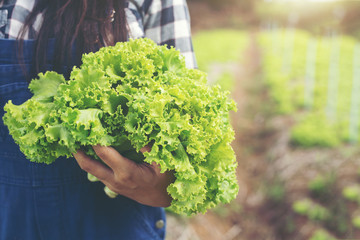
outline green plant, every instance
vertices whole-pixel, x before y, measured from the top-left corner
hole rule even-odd
[[[345,201],[334,192],[330,195],[323,201],[326,202],[326,206],[329,211],[331,214],[331,218],[328,219],[325,224],[326,228],[333,230],[331,231],[340,235],[348,232],[350,228],[349,223],[348,225],[350,215],[349,210]]]
[[[330,199],[331,194],[332,194],[334,189],[334,185],[336,178],[334,174],[329,174],[321,175],[319,174],[313,179],[308,183],[308,188],[313,196],[322,201],[325,202]]]
[[[353,216],[352,222],[355,227],[359,229],[360,229],[360,216],[355,216],[354,218]]]
[[[337,239],[330,234],[330,233],[323,229],[319,229],[317,230],[316,230],[310,238],[309,240],[335,240]]]
[[[292,142],[298,145],[305,147],[311,147],[315,146],[324,147],[332,147],[339,146],[341,142],[341,137],[333,130],[337,127],[328,122],[323,114],[309,114],[306,118],[292,128],[291,132],[291,136]]]
[[[270,184],[267,184],[266,193],[268,199],[274,202],[281,202],[283,201],[285,196],[286,196],[286,190],[284,184],[284,183],[279,180],[274,180],[276,181]]]
[[[351,201],[352,201],[356,202],[360,204],[360,187],[357,183],[357,185],[348,186],[343,189],[343,196],[347,199]]]
[[[138,162],[157,163],[161,168],[161,172],[174,171],[176,179],[167,189],[173,198],[171,209],[176,212],[188,214],[203,212],[221,202],[226,203],[235,198],[238,188],[235,172],[237,165],[233,149],[229,146],[235,135],[229,120],[229,111],[236,109],[234,102],[228,98],[228,93],[222,92],[218,86],[212,87],[206,85],[206,74],[198,70],[186,68],[184,60],[174,48],[169,49],[165,46],[159,46],[149,39],[144,38],[118,44],[112,47],[105,47],[94,53],[83,55],[81,67],[73,69],[70,80],[66,81],[63,76],[54,72],[47,72],[31,82],[29,88],[34,93],[33,97],[18,107],[10,102],[5,107],[4,123],[8,126],[10,133],[25,155],[32,161],[50,164],[61,156],[71,157],[76,150],[81,149],[95,159],[100,160],[92,149],[92,145],[112,146],[126,157]],[[152,150],[142,155],[138,150],[150,144]]]
[[[307,198],[300,200],[294,202],[293,206],[293,210],[297,213],[304,216],[308,217],[310,220],[319,221],[324,221],[329,219],[331,215],[329,211],[324,207],[318,204]]]

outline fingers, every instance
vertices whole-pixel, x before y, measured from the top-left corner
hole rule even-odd
[[[160,173],[160,167],[157,163],[147,164],[138,164],[124,157],[111,147],[93,146],[94,150],[105,164],[96,161],[89,158],[83,151],[78,151],[74,156],[82,169],[88,172],[96,177],[105,184],[107,189],[132,199],[143,204],[151,206],[169,206],[172,200],[170,195],[166,191],[168,185],[175,181],[174,171]],[[150,147],[146,147],[141,150],[143,152],[150,151]]]
[[[99,179],[99,180],[107,182],[107,181],[113,177],[113,171],[101,163],[91,159],[83,152],[79,150],[77,153],[73,154],[79,165],[83,170],[93,175]]]
[[[100,159],[104,161],[104,163],[108,165],[113,171],[122,172],[132,173],[135,169],[136,167],[136,163],[124,157],[112,147],[106,147],[98,145],[94,146],[93,147],[93,148],[95,152],[100,158]]]
[[[152,167],[153,171],[157,174],[161,174],[161,169],[160,165],[154,162],[152,162],[150,166]]]
[[[147,145],[142,148],[140,150],[141,153],[150,152],[151,151],[151,147],[148,145]]]

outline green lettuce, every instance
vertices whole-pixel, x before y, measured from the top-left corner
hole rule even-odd
[[[93,150],[92,145],[112,146],[123,155],[136,162],[155,163],[159,164],[162,172],[173,170],[177,179],[167,189],[173,199],[170,210],[190,215],[199,212],[203,212],[221,202],[227,203],[236,197],[238,190],[236,175],[237,165],[234,152],[230,144],[234,138],[234,133],[229,120],[229,112],[236,109],[234,101],[230,100],[227,92],[222,92],[219,86],[211,87],[207,85],[206,74],[198,70],[186,68],[184,59],[177,50],[158,45],[146,38],[117,44],[112,47],[105,47],[94,53],[85,54],[82,59],[83,63],[80,67],[74,67],[69,80],[65,80],[63,76],[54,72],[46,72],[30,82],[29,89],[33,92],[33,97],[21,105],[15,105],[10,101],[6,105],[3,119],[15,141],[19,145],[21,150],[31,161],[50,164],[61,156],[70,157],[80,148],[95,159],[99,159]],[[151,145],[151,151],[142,155],[139,150],[146,145]]]

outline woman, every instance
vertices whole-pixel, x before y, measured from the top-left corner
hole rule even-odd
[[[0,122],[0,240],[15,239],[77,239],[136,239],[163,239],[165,234],[165,215],[162,207],[169,206],[171,200],[165,189],[173,180],[173,175],[169,173],[160,174],[158,166],[145,164],[137,165],[122,156],[111,147],[94,146],[95,151],[108,167],[99,164],[80,151],[74,154],[75,159],[59,159],[52,165],[35,164],[26,159],[9,135],[5,126]],[[43,71],[50,70],[68,74],[72,66],[80,64],[81,54],[96,50],[100,47],[114,44],[119,41],[125,41],[129,38],[151,37],[156,43],[172,45],[184,54],[188,67],[195,67],[190,35],[189,16],[185,0],[138,0],[134,1],[114,0],[0,0],[0,111],[3,116],[3,107],[8,100],[12,100],[14,104],[21,104],[32,96],[27,87],[30,78]],[[88,182],[86,170],[97,177],[112,190],[120,194],[117,198],[111,199],[104,194],[102,182],[94,183]],[[147,146],[141,151],[148,151]]]

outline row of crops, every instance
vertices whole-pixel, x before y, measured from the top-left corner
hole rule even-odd
[[[337,146],[345,142],[356,143],[360,141],[360,43],[352,37],[339,35],[323,36],[315,36],[301,30],[289,29],[274,29],[267,31],[263,31],[258,35],[257,40],[262,49],[263,75],[269,90],[270,98],[274,103],[277,113],[294,115],[296,123],[292,131],[292,139],[294,143],[303,146]],[[234,73],[226,64],[242,61],[243,52],[249,44],[249,33],[235,30],[215,30],[200,32],[194,36],[194,47],[196,52],[199,68],[212,74],[212,70],[217,68],[220,73],[216,73],[216,83],[220,84],[225,90],[232,90],[234,82]]]
[[[200,69],[217,76],[214,83],[218,83],[226,90],[233,90],[236,77],[233,71],[225,66],[236,62],[239,68],[241,62],[246,64],[245,52],[249,47],[251,41],[256,40],[261,51],[262,74],[271,103],[271,109],[276,113],[290,116],[296,121],[292,130],[292,141],[303,146],[336,146],[349,141],[356,143],[359,139],[360,107],[360,48],[356,40],[350,37],[342,36],[335,36],[317,37],[303,31],[288,29],[278,29],[269,31],[264,31],[252,36],[247,32],[234,30],[217,30],[201,32],[194,35],[194,47]],[[343,184],[340,177],[323,173],[308,182],[303,182],[307,187],[307,192],[293,198],[288,198],[291,190],[281,189],[274,194],[282,196],[276,200],[282,202],[281,208],[288,207],[287,215],[295,217],[290,222],[294,221],[294,227],[289,236],[301,230],[302,223],[296,222],[299,220],[312,226],[311,234],[307,236],[312,240],[334,240],[338,237],[349,237],[358,236],[360,229],[360,170],[358,175],[350,180],[347,184]],[[267,182],[268,189],[279,189]],[[219,66],[220,74],[214,74],[213,70]],[[260,81],[256,78],[250,81]]]
[[[308,147],[318,146],[325,147],[335,147],[348,142],[356,144],[360,141],[360,44],[354,37],[332,34],[325,36],[316,36],[304,31],[292,29],[270,29],[259,33],[257,40],[262,52],[262,75],[275,111],[276,113],[291,116],[294,122],[291,132],[291,141],[297,145]],[[352,183],[342,187],[335,175],[321,174],[308,183],[308,192],[302,197],[297,198],[292,204],[292,211],[316,228],[308,239],[315,240],[336,240],[335,236],[352,237],[358,234],[360,227],[360,186],[356,179],[352,179]]]
[[[346,142],[359,143],[360,105],[360,45],[357,40],[351,37],[333,34],[326,36],[316,36],[304,31],[292,29],[271,29],[259,33],[257,40],[262,51],[262,75],[276,113],[291,116],[294,122],[291,132],[291,139],[293,143],[306,147],[318,146],[335,147]],[[307,192],[303,197],[298,197],[292,204],[292,210],[304,221],[297,226],[310,224],[314,229],[308,239],[314,240],[336,240],[336,236],[349,237],[357,236],[360,226],[360,186],[354,178],[350,184],[341,187],[340,180],[334,175],[322,173],[308,183]]]
[[[292,205],[293,211],[299,215],[302,216],[316,228],[311,235],[310,240],[336,240],[337,238],[333,234],[345,236],[354,236],[356,229],[360,229],[360,184],[356,183],[342,188],[339,188],[334,177],[329,175],[325,176],[319,175],[308,183],[309,196],[296,200]]]
[[[346,142],[359,142],[360,106],[360,45],[357,40],[351,37],[333,34],[328,36],[315,36],[303,31],[291,29],[274,29],[260,33],[258,41],[263,51],[263,64],[264,76],[271,98],[275,103],[277,112],[285,114],[302,113],[295,115],[297,124],[293,127],[292,140],[296,143],[303,146],[336,146]]]

